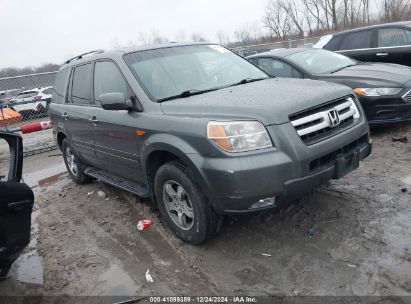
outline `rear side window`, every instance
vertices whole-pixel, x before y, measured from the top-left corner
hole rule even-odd
[[[337,37],[333,37],[323,48],[327,50],[334,51],[339,50],[344,37],[345,36],[335,36]]]
[[[90,104],[90,89],[91,73],[92,69],[91,68],[91,64],[87,64],[79,66],[74,68],[72,79],[71,100],[73,104]]]
[[[340,50],[349,50],[356,49],[369,48],[371,47],[371,43],[372,31],[360,31],[362,32],[358,32],[345,35],[344,41],[343,41],[341,45]]]
[[[389,47],[407,45],[411,44],[411,31],[409,30],[404,29],[400,28],[384,28],[386,29],[382,29],[378,30],[378,46],[381,47]]]
[[[94,94],[97,105],[100,103],[100,95],[107,93],[123,93],[127,99],[128,97],[128,86],[117,66],[113,62],[109,61],[105,61],[101,62],[96,62],[95,66],[94,85]]]
[[[65,98],[67,86],[67,84],[70,72],[70,68],[66,68],[61,70],[57,73],[56,78],[54,83],[54,87],[52,93],[53,94],[52,98],[52,102],[57,103],[63,103],[65,102]]]

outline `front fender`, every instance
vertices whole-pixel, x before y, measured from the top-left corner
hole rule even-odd
[[[197,150],[188,143],[179,137],[169,134],[156,134],[147,139],[147,144],[142,154],[142,168],[146,179],[149,180],[149,173],[147,167],[147,162],[151,154],[155,152],[162,151],[167,152],[172,154],[183,161],[192,171],[197,182],[208,197],[212,196],[210,189],[207,184],[204,177],[199,169],[199,164],[201,163],[202,157]]]

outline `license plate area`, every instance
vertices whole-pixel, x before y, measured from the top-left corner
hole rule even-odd
[[[343,155],[341,155],[341,154],[337,156],[336,163],[336,169],[334,178],[338,178],[342,177],[355,169],[359,167],[360,155],[359,151],[357,150]]]

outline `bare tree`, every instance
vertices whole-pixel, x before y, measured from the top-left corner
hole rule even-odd
[[[227,46],[230,42],[229,36],[223,31],[221,30],[219,30],[216,35],[219,43],[222,45]]]
[[[185,31],[181,29],[182,30],[180,30],[176,33],[174,37],[176,41],[181,42],[185,40],[186,35]]]
[[[197,42],[202,42],[206,41],[205,37],[200,33],[192,33],[191,37],[192,41]]]
[[[274,37],[280,38],[284,38],[291,33],[292,26],[291,21],[288,15],[284,11],[283,7],[280,4],[278,0],[273,0],[275,1],[271,1],[266,10],[263,22],[265,26],[270,32]]]

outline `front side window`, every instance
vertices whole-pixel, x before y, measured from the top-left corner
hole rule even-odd
[[[90,104],[90,89],[91,73],[92,69],[91,68],[91,64],[85,64],[80,66],[75,67],[73,73],[72,82],[71,97],[72,103],[79,104]]]
[[[94,94],[97,105],[100,103],[100,95],[107,93],[123,93],[127,98],[127,90],[128,86],[117,66],[113,62],[109,61],[105,61],[101,62],[96,62],[95,66],[94,85]]]
[[[363,31],[349,34],[345,35],[345,36],[344,40],[341,45],[340,50],[347,50],[358,49],[369,48],[371,47],[371,43],[372,31],[370,30],[368,31]]]
[[[400,28],[385,28],[387,29],[382,29],[378,30],[378,46],[381,47],[389,47],[407,45],[411,44],[411,30],[408,30]]]
[[[301,67],[301,69],[306,71],[312,74],[329,74],[353,65],[357,65],[356,61],[343,55],[329,51],[325,50],[318,49],[316,50],[309,50],[292,54],[287,57],[289,61],[290,61],[297,66]]]
[[[245,79],[249,80],[264,79],[268,78],[268,75],[243,58],[220,46],[216,45],[192,45],[186,46],[163,48],[136,52],[125,55],[125,60],[134,74],[149,94],[156,100],[166,99],[186,91],[200,91],[217,89],[233,85]]]
[[[293,67],[289,65],[289,64],[279,60],[267,58],[261,58],[263,59],[259,59],[258,64],[262,69],[272,76],[279,77],[294,78]]]

